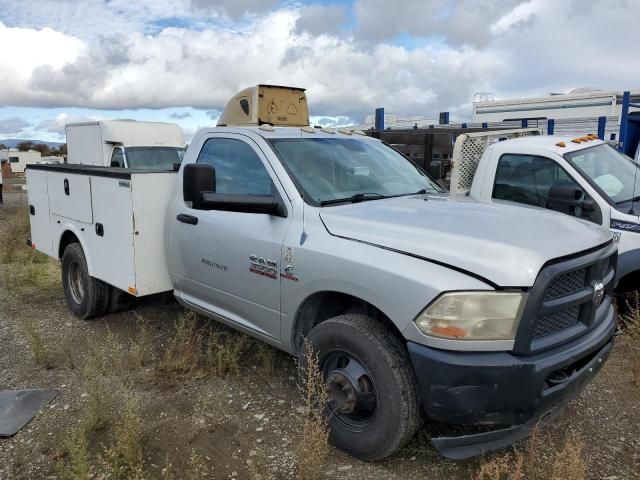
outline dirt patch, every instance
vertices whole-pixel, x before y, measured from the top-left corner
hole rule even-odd
[[[12,439],[0,439],[0,479],[31,478],[86,478],[87,472],[97,478],[202,478],[291,479],[298,475],[296,455],[304,425],[305,398],[299,391],[294,360],[283,353],[202,318],[192,317],[175,303],[156,298],[144,302],[135,309],[89,321],[77,320],[65,306],[57,264],[9,239],[16,252],[0,264],[0,389],[56,388],[60,396]],[[536,446],[528,455],[528,444],[480,459],[461,462],[444,461],[431,447],[424,431],[395,457],[375,464],[362,463],[330,447],[328,457],[320,471],[321,478],[461,479],[480,478],[552,478],[556,471],[565,476],[584,467],[583,478],[620,480],[640,477],[640,391],[631,371],[638,343],[625,336],[619,338],[611,358],[598,377],[553,425],[541,428]],[[0,239],[24,234],[23,227],[8,231],[17,207],[24,209],[24,199],[9,193],[6,205],[0,206]],[[23,270],[34,265],[44,267],[29,277]],[[519,453],[528,466],[518,465]],[[565,449],[579,442],[581,449]],[[505,463],[501,470],[488,465]],[[516,477],[527,467],[527,476]]]

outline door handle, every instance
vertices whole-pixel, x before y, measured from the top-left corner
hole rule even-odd
[[[178,214],[176,218],[180,222],[189,224],[193,225],[197,225],[198,223],[198,217],[186,214]]]

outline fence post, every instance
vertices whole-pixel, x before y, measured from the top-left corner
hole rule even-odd
[[[449,112],[440,112],[439,117],[439,124],[442,125],[449,124]]]
[[[522,128],[527,128],[528,126],[528,121],[527,119],[523,119],[522,122]]]
[[[555,123],[554,119],[548,119],[547,126],[547,135],[553,135],[554,133]]]
[[[488,124],[487,122],[483,122],[482,124],[482,128],[484,129],[488,128]]]
[[[597,133],[598,137],[600,140],[604,140],[605,134],[606,120],[606,116],[600,116],[598,119],[598,129]]]
[[[385,127],[384,114],[384,108],[376,108],[375,113],[375,130],[379,131],[383,131]]]
[[[466,129],[467,127],[467,123],[462,123],[461,128]]]
[[[626,139],[626,135],[628,119],[629,112],[630,96],[630,92],[626,90],[623,94],[623,98],[622,109],[620,119],[620,127],[618,148],[620,151],[624,151],[624,143]]]

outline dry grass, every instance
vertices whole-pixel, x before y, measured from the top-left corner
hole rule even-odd
[[[266,373],[271,373],[275,367],[277,354],[273,348],[234,330],[201,317],[191,311],[185,311],[178,318],[175,325],[175,333],[168,339],[156,369],[159,378],[168,384],[205,378],[212,376],[221,378],[230,375],[237,375],[248,368],[252,363]]]
[[[60,287],[60,269],[59,264],[43,254],[28,247],[25,242],[30,235],[29,216],[28,211],[24,208],[9,207],[0,209],[0,223],[4,226],[0,231],[0,265],[7,265],[7,287],[22,298],[27,297],[31,300],[51,297],[59,293]]]
[[[322,477],[322,470],[327,458],[329,450],[328,441],[328,426],[325,411],[327,396],[325,385],[319,366],[318,356],[309,345],[306,345],[305,352],[306,369],[303,380],[303,407],[305,412],[301,429],[301,434],[296,446],[296,465],[299,478],[303,480],[316,480]]]
[[[517,453],[513,454],[506,454],[494,456],[490,461],[486,461],[481,464],[473,476],[473,480],[518,480],[522,479],[522,470],[523,458],[522,454]]]
[[[175,381],[182,377],[192,378],[198,376],[200,363],[204,342],[204,334],[202,328],[199,326],[198,317],[194,312],[186,311],[177,318],[175,326],[175,334],[168,340],[157,368],[158,374],[164,379],[170,381]]]
[[[142,420],[138,406],[132,398],[126,402],[126,407],[122,416],[115,425],[114,437],[111,445],[105,448],[101,461],[102,467],[107,474],[107,478],[121,480],[135,480],[144,478],[143,471],[143,451]]]
[[[88,450],[88,444],[84,429],[77,429],[68,441],[64,442],[63,450],[64,450],[60,460],[58,461],[57,470],[58,475],[61,480],[85,480],[91,477],[91,468]]]
[[[582,456],[584,444],[580,439],[575,440],[571,439],[566,441],[561,451],[556,457],[553,468],[551,480],[584,480],[587,476],[587,470]]]
[[[27,247],[25,241],[30,236],[29,214],[26,207],[19,208],[13,207],[0,209],[0,221],[4,225],[0,232],[0,264],[7,264],[16,262],[23,263],[32,260],[37,260],[42,258]]]
[[[627,312],[621,316],[621,326],[624,332],[625,337],[629,340],[628,342],[630,350],[631,370],[632,372],[634,385],[640,386],[640,295],[637,291],[632,299],[627,302]]]
[[[545,455],[545,447],[552,441],[535,428],[523,452],[516,450],[509,453],[494,455],[482,461],[472,476],[472,480],[585,480],[587,476],[587,471],[583,455],[583,444],[582,440],[571,435],[566,437],[561,448],[554,450],[551,456]]]
[[[21,323],[22,328],[26,336],[35,360],[37,364],[49,369],[54,368],[51,357],[51,355],[40,332],[31,318],[26,318]]]
[[[49,343],[31,318],[27,317],[20,322],[21,327],[26,337],[35,361],[39,365],[48,370],[64,366],[70,369],[75,368],[75,362],[71,350],[68,345],[61,343]]]
[[[240,373],[243,359],[246,355],[249,345],[255,343],[248,336],[232,331],[232,330],[211,325],[206,340],[205,363],[204,367],[207,373],[220,377],[230,374],[236,374]]]

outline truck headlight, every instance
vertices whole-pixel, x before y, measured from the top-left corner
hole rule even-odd
[[[514,340],[525,303],[526,294],[518,292],[452,292],[443,294],[425,309],[415,320],[420,331],[426,335],[441,338],[464,340]]]

